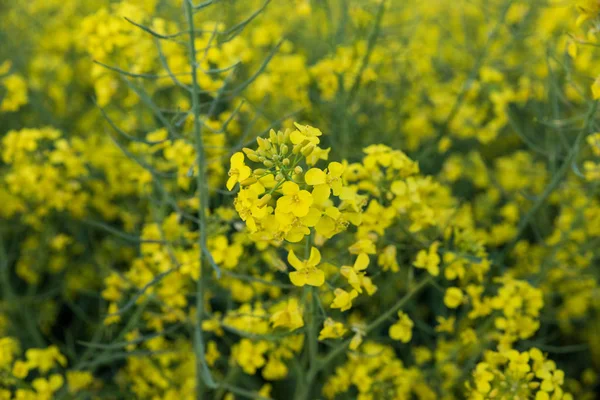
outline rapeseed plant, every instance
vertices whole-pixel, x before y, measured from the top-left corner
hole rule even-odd
[[[432,2],[384,0],[259,0],[237,1],[211,0],[34,0],[0,5],[0,399],[363,399],[596,399],[600,391],[600,283],[598,248],[600,233],[600,160],[598,52],[599,1],[559,1],[461,0]]]

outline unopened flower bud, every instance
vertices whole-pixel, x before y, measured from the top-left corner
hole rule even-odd
[[[265,206],[270,201],[272,197],[271,194],[266,194],[258,201],[257,205],[259,208]]]
[[[269,139],[272,144],[277,145],[278,143],[278,137],[276,132],[272,129],[271,129],[269,133]]]
[[[263,162],[263,166],[264,165],[268,168],[270,168],[274,166],[273,162],[270,160],[266,160],[266,158]]]
[[[302,174],[303,170],[302,167],[298,166],[297,165],[294,169],[294,173],[298,175]]]
[[[256,176],[260,177],[266,174],[267,172],[267,170],[260,168],[259,169],[255,169],[253,172],[253,175]]]
[[[285,166],[289,166],[290,162],[289,158],[285,158],[282,160],[282,164]]]
[[[282,144],[280,147],[280,151],[282,155],[286,155],[288,153],[289,149],[287,145],[286,144]]]
[[[257,179],[254,177],[252,176],[240,182],[240,185],[243,186],[248,186],[252,184],[257,182]]]
[[[279,182],[280,181],[284,179],[284,176],[280,173],[279,173],[275,175],[275,180]]]
[[[271,147],[271,143],[267,140],[263,138],[259,137],[258,136],[257,141],[259,147],[265,150],[269,150]]]
[[[253,154],[247,154],[247,158],[251,161],[256,162],[260,162],[260,157],[255,153],[251,153]]]
[[[308,157],[313,151],[315,147],[315,145],[311,143],[307,145],[301,149],[301,152],[304,157]]]

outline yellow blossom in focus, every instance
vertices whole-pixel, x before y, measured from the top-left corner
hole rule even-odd
[[[307,215],[313,202],[313,197],[307,190],[300,190],[298,184],[288,181],[282,185],[283,196],[277,200],[277,209],[287,213],[291,213],[298,217],[303,217]]]
[[[319,251],[316,247],[311,247],[310,256],[308,260],[304,261],[299,260],[292,249],[288,254],[288,261],[296,271],[290,272],[289,275],[290,281],[296,286],[303,287],[301,286],[308,285],[318,287],[324,284],[325,280],[325,276],[323,271],[317,268],[321,260],[321,255]]]

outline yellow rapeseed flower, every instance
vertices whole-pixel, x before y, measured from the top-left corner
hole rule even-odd
[[[277,209],[285,213],[291,213],[297,217],[303,217],[307,215],[312,204],[313,200],[311,193],[305,190],[300,190],[299,186],[295,182],[287,181],[282,186],[283,196],[277,200]]]
[[[319,251],[316,247],[312,247],[310,253],[309,259],[305,261],[300,261],[292,250],[288,253],[288,262],[297,270],[289,273],[290,282],[296,286],[303,287],[301,286],[308,285],[318,287],[324,284],[325,280],[325,276],[323,271],[317,268],[321,260],[321,255]]]
[[[237,182],[241,182],[245,180],[251,176],[252,172],[251,168],[245,165],[244,160],[244,155],[242,152],[238,152],[233,154],[230,160],[230,169],[228,174],[229,176],[226,186],[231,191]]]

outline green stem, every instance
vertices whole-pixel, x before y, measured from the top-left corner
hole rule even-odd
[[[15,293],[10,282],[9,260],[7,252],[4,245],[4,240],[0,234],[0,286],[4,294],[2,299],[7,301],[13,306],[17,306],[22,303]],[[36,346],[40,348],[46,347],[45,341],[36,324],[35,320],[35,316],[31,313],[29,308],[25,307],[19,315],[23,321],[26,329]]]
[[[591,128],[591,123],[596,112],[598,103],[594,102],[588,111],[585,124],[577,136],[573,145],[559,169],[557,170],[552,179],[521,221],[518,226],[516,234],[512,240],[504,249],[496,265],[504,264],[505,259],[508,254],[517,243],[534,216],[540,208],[550,196],[558,187],[572,166],[572,163],[579,151],[581,143],[584,138],[589,132]]]
[[[200,274],[196,286],[196,318],[194,330],[194,350],[196,358],[196,393],[199,400],[203,398],[205,385],[213,389],[217,387],[205,358],[205,348],[202,327],[202,322],[204,318],[204,304],[205,284],[209,272],[204,268],[203,255],[206,248],[206,211],[209,205],[208,200],[207,185],[205,176],[206,172],[206,164],[203,139],[202,138],[197,73],[195,38],[195,31],[193,17],[193,6],[190,0],[185,0],[185,7],[189,31],[189,40],[190,62],[192,71],[192,110],[194,118],[193,124],[194,130],[197,166],[198,170],[196,175],[199,205],[198,215],[199,221],[199,236],[198,240],[200,264]]]
[[[311,286],[309,296],[307,301],[310,303],[310,318],[309,325],[307,331],[308,335],[309,355],[309,367],[311,368],[316,367],[317,360],[318,356],[318,349],[317,332],[318,328],[317,321],[317,317],[316,296],[318,296],[318,288],[312,287]]]
[[[309,373],[304,377],[299,377],[296,389],[295,399],[308,399],[312,388],[314,379],[318,370],[318,341],[317,306],[316,302],[318,294],[318,288],[305,286],[304,291],[304,309],[309,311],[308,316],[308,320],[305,326],[305,336],[308,348],[307,359],[307,366]],[[306,238],[304,259],[309,260],[312,244],[312,232]],[[312,374],[310,371],[314,371]]]

